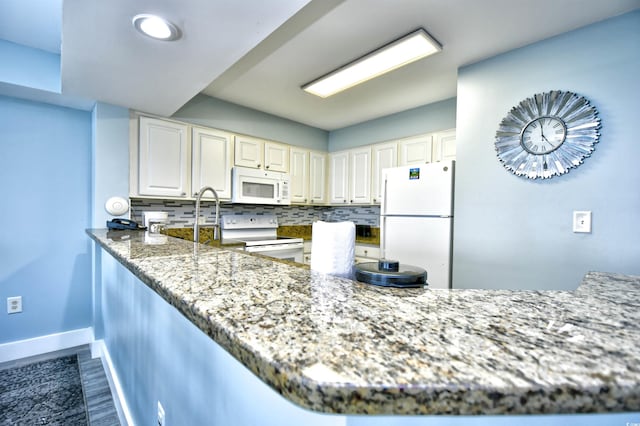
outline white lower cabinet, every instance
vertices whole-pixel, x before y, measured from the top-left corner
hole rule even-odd
[[[187,125],[179,123],[146,117],[139,117],[139,135],[137,147],[138,163],[137,161],[138,194],[133,195],[179,197],[187,197],[190,185],[189,178],[189,153],[187,129]]]
[[[303,263],[306,264],[310,265],[311,263],[312,243],[311,241],[305,241],[303,244]]]
[[[380,250],[379,246],[372,245],[368,244],[355,244],[354,253],[354,263],[377,262],[380,257]],[[304,250],[303,258],[305,264],[311,264],[312,248],[312,241],[304,241]]]
[[[206,186],[212,187],[216,191],[219,198],[224,199],[231,199],[231,169],[233,165],[233,135],[223,131],[213,129],[201,128],[192,128],[192,194],[195,198],[199,190]],[[205,192],[204,197],[213,199],[213,195],[209,192]]]

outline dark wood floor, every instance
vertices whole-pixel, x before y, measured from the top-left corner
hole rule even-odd
[[[103,426],[120,425],[117,413],[107,379],[100,358],[91,359],[91,352],[87,349],[78,353],[78,361],[89,419],[89,426]]]

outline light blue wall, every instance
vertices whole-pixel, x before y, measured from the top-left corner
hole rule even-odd
[[[158,296],[110,255],[98,249],[98,257],[103,272],[102,293],[102,309],[105,321],[104,341],[114,365],[135,425],[156,425],[157,401],[161,402],[165,411],[167,425],[223,425],[246,426],[252,425],[271,426],[299,425],[312,426],[345,426],[344,419],[339,416],[317,414],[297,407],[267,386],[210,338],[193,325],[175,309]]]
[[[457,163],[454,234],[453,286],[459,288],[491,288],[574,289],[587,271],[593,270],[640,274],[640,179],[638,129],[640,100],[640,12],[634,12],[507,53],[459,70],[457,106]],[[550,90],[568,90],[584,96],[599,110],[602,123],[601,138],[594,153],[579,167],[562,176],[543,181],[532,181],[512,175],[503,168],[496,156],[494,138],[498,124],[512,107],[533,94]],[[573,234],[572,229],[573,210],[592,210],[593,229],[592,234]]]
[[[456,128],[456,100],[454,98],[423,106],[329,132],[328,151],[336,151],[374,143],[452,128]]]
[[[200,125],[258,137],[326,152],[328,135],[326,131],[289,120],[204,95],[197,95],[173,115],[172,118]]]
[[[88,226],[90,218],[91,170],[91,115],[87,112],[4,97],[0,97],[0,181],[2,196],[0,212],[0,300],[3,308],[0,314],[0,343],[13,341],[91,326],[90,242],[84,231]],[[7,315],[4,306],[8,296],[23,296],[23,313]]]
[[[118,196],[128,200],[129,184],[129,109],[98,102],[92,112],[92,153],[91,157],[92,185],[91,204],[91,228],[106,228],[106,221],[114,217],[106,212],[105,203],[110,197]],[[101,265],[96,260],[94,251],[92,255],[92,302],[94,335],[96,339],[101,339],[104,334],[104,324],[102,312]],[[121,217],[130,217],[128,212]]]
[[[105,228],[107,220],[113,218],[105,211],[105,203],[110,197],[118,196],[128,200],[129,190],[129,109],[102,103],[96,103],[92,113],[92,223],[93,228]],[[123,217],[129,217],[127,212]]]
[[[0,82],[12,85],[21,86],[53,92],[60,93],[61,89],[60,68],[60,55],[24,46],[0,39]]]

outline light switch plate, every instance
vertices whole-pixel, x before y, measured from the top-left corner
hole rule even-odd
[[[22,312],[22,297],[20,296],[15,296],[13,297],[8,297],[7,300],[7,313],[10,314],[18,313]]]
[[[573,211],[573,233],[591,233],[591,211]]]

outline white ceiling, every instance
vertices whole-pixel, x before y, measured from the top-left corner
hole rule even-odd
[[[640,0],[315,0],[183,0],[179,1],[137,0],[42,0],[0,0],[0,39],[53,52],[59,49],[62,34],[62,99],[66,96],[94,99],[168,117],[200,92],[228,101],[327,130],[338,128],[456,96],[457,68],[543,39],[639,8]],[[424,28],[443,45],[443,52],[326,99],[317,98],[301,90],[300,86],[346,63],[419,27]],[[181,40],[171,43],[150,40],[135,32],[131,24],[133,14],[159,12],[180,26],[185,34]],[[12,88],[11,95],[16,96],[16,88]]]

